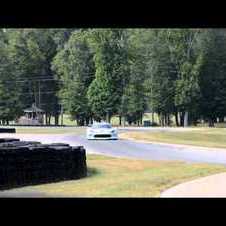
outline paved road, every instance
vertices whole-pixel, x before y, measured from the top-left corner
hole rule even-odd
[[[184,198],[193,197],[222,197],[226,198],[226,188],[225,190],[226,184],[226,173],[220,173],[218,174],[209,176],[201,178],[191,181],[180,184],[165,191],[159,196],[162,197],[171,197],[175,198],[186,197]]]
[[[204,148],[186,147],[187,146],[182,147],[175,145],[157,144],[142,142],[138,142],[127,140],[117,140],[107,141],[103,140],[93,141],[86,140],[84,136],[71,135],[67,134],[48,135],[42,134],[31,135],[21,134],[1,134],[0,137],[17,137],[23,140],[33,140],[40,141],[44,143],[59,142],[69,143],[71,145],[80,145],[84,146],[88,153],[94,153],[117,157],[122,157],[139,159],[156,160],[180,160],[188,162],[200,162],[226,164],[226,150],[220,150],[215,149],[209,150]]]

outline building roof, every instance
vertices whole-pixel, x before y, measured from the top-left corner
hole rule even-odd
[[[24,110],[25,113],[38,112],[42,112],[43,114],[44,111],[33,104],[31,105],[33,106]]]

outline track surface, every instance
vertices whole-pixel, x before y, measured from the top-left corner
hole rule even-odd
[[[110,141],[106,140],[90,141],[86,139],[84,135],[80,135],[58,134],[54,135],[40,134],[31,135],[33,134],[0,134],[0,137],[13,137],[18,138],[22,140],[33,141],[39,141],[43,143],[53,143],[55,142],[68,143],[73,146],[81,145],[85,147],[87,153],[92,153],[99,154],[116,157],[120,157],[137,159],[156,160],[177,160],[189,162],[196,162],[213,163],[222,164],[226,165],[226,150],[214,149],[210,149],[198,147],[173,145],[174,144],[158,144],[143,142],[139,142],[127,140],[114,140]],[[15,189],[4,191],[0,191],[0,197],[47,197],[45,194],[37,192],[25,192]],[[169,198],[169,196],[173,197],[174,196],[167,193]]]
[[[87,152],[88,153],[92,153],[101,154],[109,156],[130,158],[152,160],[179,160],[189,162],[202,162],[209,163],[226,164],[226,150],[212,149],[201,148],[199,147],[171,145],[163,144],[158,144],[143,142],[139,142],[128,140],[96,140],[92,141],[86,139],[84,135],[56,134],[57,135],[38,134],[34,135],[28,134],[1,134],[0,137],[12,137],[19,138],[22,140],[32,141],[31,140],[39,141],[43,143],[47,143],[60,142],[68,143],[73,146],[80,145],[84,146]]]

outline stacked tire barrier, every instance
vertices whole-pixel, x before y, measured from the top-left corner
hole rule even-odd
[[[14,128],[0,128],[0,133],[16,133],[16,129]]]
[[[38,142],[20,141],[18,139],[8,138],[2,138],[0,141],[0,190],[3,190],[27,185],[31,185],[54,182],[66,180],[78,179],[87,176],[86,155],[86,151],[82,146],[72,147],[67,144],[58,143],[50,144],[42,144]]]

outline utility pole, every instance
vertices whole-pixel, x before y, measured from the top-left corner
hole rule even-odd
[[[154,123],[154,116],[153,103],[152,104],[153,100],[153,74],[151,74],[151,100],[152,98],[151,103],[151,111],[152,119],[152,123]]]
[[[188,111],[185,111],[184,120],[184,127],[187,127],[188,125]]]
[[[41,97],[40,84],[40,80],[38,81],[39,93],[39,108],[41,108]]]
[[[63,105],[61,103],[61,124],[63,127]]]
[[[37,97],[36,94],[37,96],[36,91],[36,87],[35,82],[33,82],[34,96],[34,100],[36,107],[37,105]]]
[[[108,124],[110,121],[109,113],[109,109],[107,109],[107,118],[106,116],[107,119]]]

